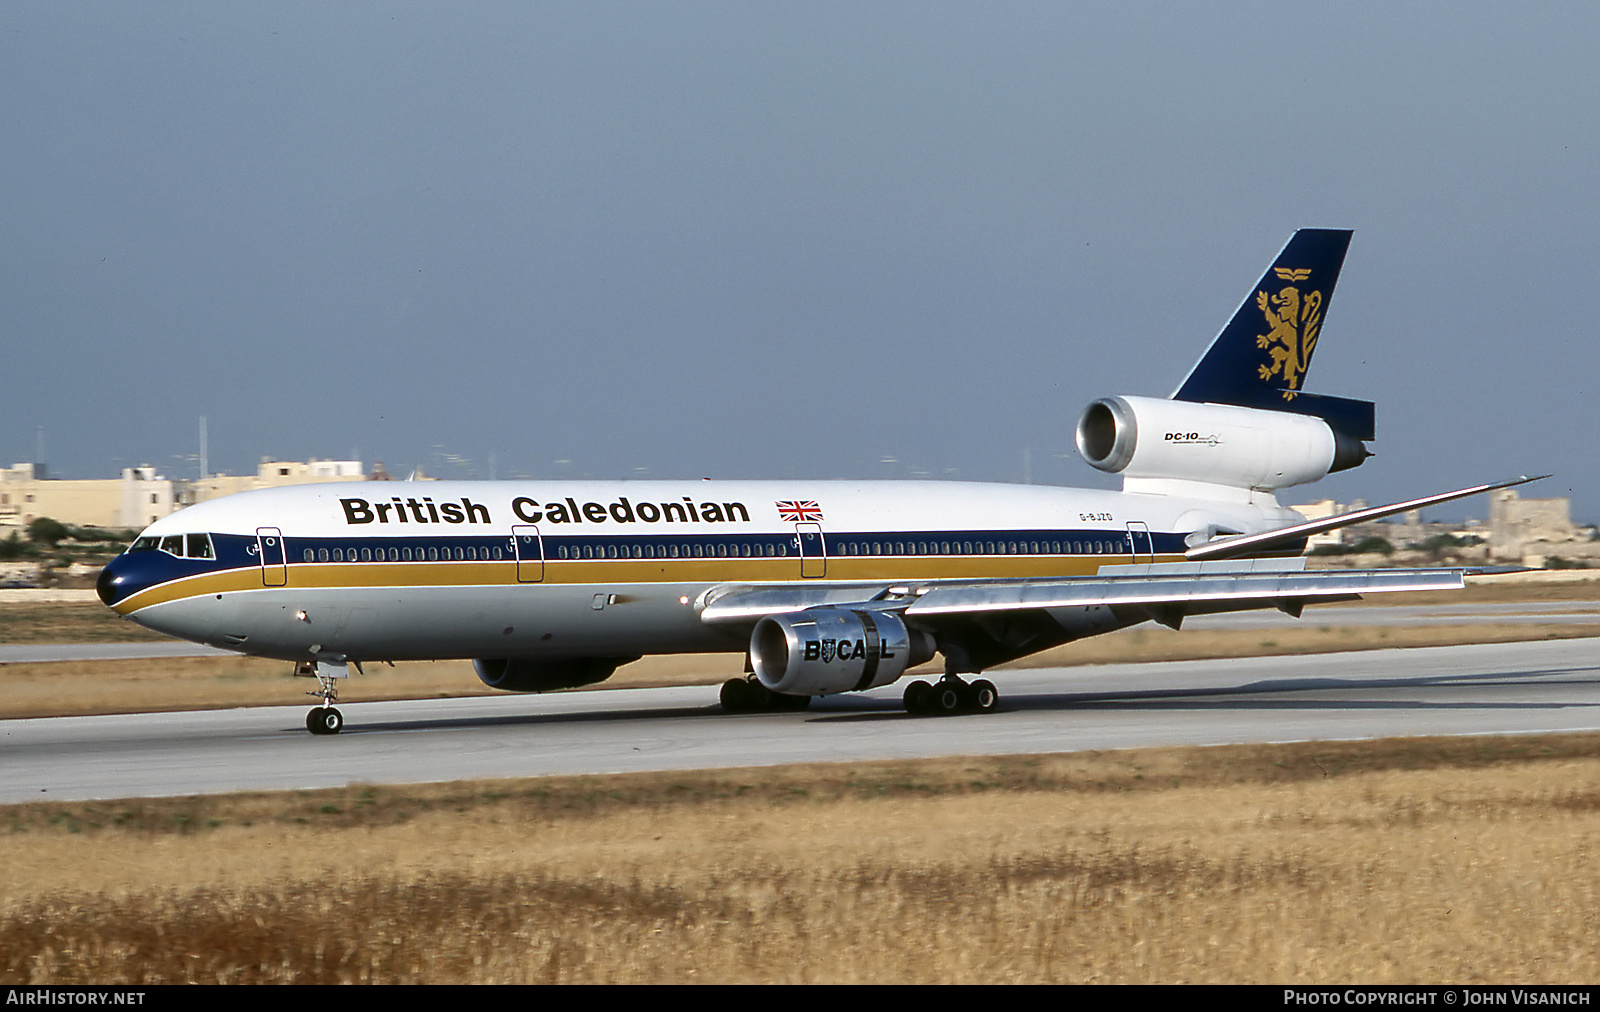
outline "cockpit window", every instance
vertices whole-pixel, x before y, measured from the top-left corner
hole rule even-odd
[[[215,559],[215,551],[210,533],[192,534],[182,534],[170,535],[163,537],[145,536],[138,538],[127,551],[135,552],[158,549],[179,558],[203,559],[208,560]]]

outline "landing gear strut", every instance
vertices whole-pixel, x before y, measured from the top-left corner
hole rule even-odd
[[[720,701],[724,710],[730,713],[800,711],[808,709],[811,702],[811,696],[776,693],[763,686],[753,675],[729,680],[723,684],[720,693]]]
[[[906,710],[911,713],[944,714],[992,712],[997,706],[999,697],[994,683],[984,679],[969,683],[954,675],[947,675],[934,685],[918,680],[907,686],[903,698]]]

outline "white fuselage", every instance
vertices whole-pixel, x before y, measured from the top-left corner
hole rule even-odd
[[[948,482],[372,482],[306,485],[242,493],[191,507],[154,523],[102,579],[102,594],[117,611],[156,630],[252,654],[289,659],[388,659],[611,656],[745,649],[749,629],[701,622],[702,608],[725,589],[780,585],[821,588],[1076,576],[1096,573],[1102,565],[1180,559],[1187,539],[1223,531],[1254,534],[1302,519],[1272,500],[1236,502],[1043,486]]]

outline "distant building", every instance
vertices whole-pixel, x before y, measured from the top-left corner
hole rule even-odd
[[[1313,503],[1289,507],[1311,521],[1322,520],[1350,511],[1350,507],[1330,499],[1325,499]],[[1321,547],[1343,545],[1345,532],[1343,528],[1310,536],[1307,541],[1307,550],[1314,550]]]
[[[213,475],[204,479],[184,482],[181,504],[185,506],[239,492],[279,486],[345,481],[359,481],[367,479],[360,461],[313,460],[305,462],[262,459],[254,476]]]
[[[1570,518],[1570,500],[1566,497],[1546,499],[1522,499],[1514,489],[1502,489],[1490,494],[1490,555],[1493,560],[1521,563],[1528,557],[1549,555],[1554,544],[1577,541],[1579,536]]]
[[[10,468],[0,468],[0,528],[24,528],[35,518],[48,517],[73,525],[112,528],[142,527],[173,511],[177,498],[176,483],[159,475],[149,466],[124,469],[121,479],[61,480],[47,479],[43,465],[19,462]]]
[[[58,480],[46,478],[44,464],[22,463],[0,470],[0,530],[25,527],[35,518],[48,517],[73,526],[140,529],[184,507],[232,493],[276,486],[366,480],[360,461],[311,460],[306,462],[263,460],[252,476],[215,475],[199,480],[168,479],[148,464],[123,469],[120,479]]]

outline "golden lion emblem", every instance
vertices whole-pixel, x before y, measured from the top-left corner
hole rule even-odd
[[[1323,307],[1322,292],[1315,291],[1303,296],[1299,289],[1291,285],[1283,288],[1275,295],[1263,290],[1257,293],[1256,301],[1269,329],[1268,333],[1257,336],[1257,347],[1268,351],[1270,363],[1258,366],[1259,378],[1265,381],[1280,375],[1288,389],[1283,391],[1284,400],[1292,400],[1307,369],[1319,334]],[[1309,279],[1310,269],[1278,269],[1274,271],[1281,280],[1301,281]]]

